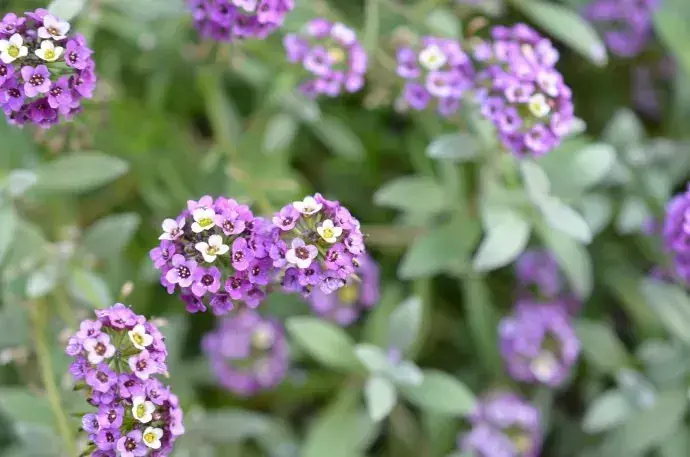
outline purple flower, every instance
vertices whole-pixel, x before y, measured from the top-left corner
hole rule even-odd
[[[128,361],[129,366],[133,373],[140,379],[145,381],[148,380],[151,375],[159,372],[159,365],[151,356],[148,350],[143,350],[137,355],[130,357]]]
[[[172,259],[172,267],[166,275],[166,280],[173,284],[177,284],[181,287],[185,288],[190,287],[194,280],[194,274],[197,267],[196,261],[192,260],[186,260],[184,256],[179,254],[175,254]]]
[[[219,321],[217,329],[204,337],[202,344],[203,349],[210,361],[212,369],[221,385],[238,395],[249,396],[263,390],[271,389],[280,383],[286,375],[289,361],[287,343],[281,327],[274,321],[264,319],[254,312],[246,310],[233,317],[227,317]]]
[[[4,112],[8,115],[12,113],[20,111],[24,105],[25,99],[25,93],[24,95],[23,85],[19,84],[16,79],[11,79],[4,84],[0,89],[0,106],[2,106]]]
[[[676,277],[690,285],[690,184],[687,191],[676,195],[667,203],[666,208],[665,216],[661,233],[665,249],[671,254]]]
[[[249,248],[247,240],[243,238],[237,238],[232,245],[232,254],[231,258],[233,267],[238,271],[244,271],[248,269],[251,261],[254,259],[254,252]]]
[[[653,14],[660,4],[660,0],[640,0],[632,1],[610,0],[593,0],[584,10],[585,16],[603,31],[604,40],[611,51],[620,57],[629,58],[638,55],[651,40],[653,33]]]
[[[139,430],[133,430],[118,440],[116,448],[121,457],[143,457],[149,452],[142,441],[142,432]]]
[[[278,214],[273,217],[272,221],[274,225],[278,227],[282,230],[287,231],[292,230],[295,226],[299,217],[300,213],[291,205],[282,208]]]
[[[105,429],[98,432],[93,440],[96,445],[100,451],[114,451],[121,436],[120,430],[116,429]]]
[[[307,268],[310,266],[313,260],[318,254],[318,250],[316,246],[312,245],[307,245],[303,239],[299,238],[296,238],[292,240],[290,249],[287,250],[285,258],[289,263],[293,264],[302,269]]]
[[[289,34],[283,40],[289,62],[302,64],[308,79],[302,85],[302,89],[306,96],[314,97],[320,94],[335,97],[346,91],[352,93],[361,90],[364,84],[364,77],[368,64],[367,54],[357,39],[354,31],[340,23],[332,23],[321,17],[308,22],[303,35]],[[284,213],[276,215],[275,225],[291,231],[290,211],[286,209]],[[281,222],[282,217],[287,218],[288,222]]]
[[[11,36],[18,32],[20,27],[22,27],[25,23],[26,19],[18,16],[13,13],[7,13],[0,22],[0,35],[7,37]]]
[[[212,311],[216,316],[220,316],[228,314],[230,310],[234,309],[234,304],[228,294],[221,294],[217,294],[211,299],[210,304]]]
[[[98,364],[112,357],[115,353],[115,347],[110,342],[110,337],[106,334],[101,333],[94,337],[88,338],[83,342],[83,349],[87,351],[88,355],[88,361],[93,364]]]
[[[458,446],[463,452],[484,457],[538,457],[541,447],[541,424],[539,412],[534,406],[526,402],[516,395],[504,392],[496,392],[486,397],[480,401],[470,416],[472,427],[470,432],[459,437]]]
[[[129,399],[130,398],[139,396],[143,396],[143,394],[145,387],[143,383],[138,377],[123,373],[119,376],[118,383],[119,388],[118,393],[120,397]]]
[[[162,240],[160,246],[155,248],[150,251],[150,257],[154,263],[154,267],[159,269],[166,265],[170,263],[172,258],[176,253],[176,245],[172,241]]]
[[[248,279],[246,274],[241,273],[237,273],[237,274],[228,278],[224,286],[226,291],[231,299],[236,300],[241,300],[245,298],[246,294],[251,287],[251,284]]]
[[[214,294],[220,289],[221,283],[221,274],[218,268],[214,267],[211,267],[207,269],[200,267],[194,271],[194,282],[191,287],[192,293],[198,297],[203,297],[208,292]]]
[[[97,419],[101,429],[118,428],[123,424],[124,414],[124,408],[121,406],[107,405],[109,406],[102,406],[99,408],[99,412],[97,416]]]
[[[86,383],[95,390],[101,392],[108,392],[117,382],[117,374],[109,368],[108,364],[102,363],[94,367],[88,369],[86,373]]]
[[[82,421],[82,428],[88,433],[96,433],[100,430],[100,426],[98,418],[96,414],[90,413],[83,416]]]
[[[44,65],[39,65],[36,67],[26,66],[21,69],[21,73],[24,83],[24,91],[27,97],[34,97],[40,94],[46,93],[50,90],[51,84],[50,74],[47,67]]]
[[[61,77],[58,81],[53,84],[48,93],[47,99],[51,108],[56,109],[62,114],[66,114],[71,108],[73,103],[72,92],[71,88],[69,86],[69,80],[65,77]]]
[[[518,381],[541,383],[551,387],[556,387],[562,384],[568,376],[571,368],[579,357],[580,344],[567,314],[561,306],[544,304],[536,305],[528,301],[522,301],[517,304],[513,315],[502,320],[499,328],[501,354],[511,376]]]
[[[67,42],[65,53],[65,63],[69,66],[78,70],[84,70],[92,63],[91,56],[94,52],[88,48],[77,40],[72,39]]]

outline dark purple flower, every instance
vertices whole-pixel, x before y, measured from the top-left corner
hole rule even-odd
[[[215,294],[220,289],[221,283],[221,274],[218,268],[214,267],[206,268],[199,267],[195,270],[194,277],[194,282],[191,287],[192,293],[198,297],[203,297],[208,292]]]
[[[113,405],[101,406],[98,411],[97,419],[101,429],[118,428],[122,425],[124,418],[124,409],[122,406]]]
[[[25,100],[25,96],[23,86],[14,79],[6,82],[0,89],[0,104],[6,114],[15,113],[23,108]]]
[[[251,261],[254,259],[254,252],[249,248],[247,240],[243,238],[237,238],[232,245],[232,253],[231,258],[233,267],[238,271],[244,271],[248,269]]]
[[[292,230],[295,226],[299,217],[300,213],[291,205],[283,207],[277,215],[273,217],[272,221],[274,225],[278,227],[282,230],[287,231]]]
[[[194,280],[194,274],[197,267],[197,262],[193,260],[186,260],[184,256],[179,254],[175,254],[172,259],[172,267],[166,275],[166,280],[173,284],[177,284],[181,287],[185,288],[190,287]]]
[[[148,448],[142,443],[142,432],[139,430],[133,430],[120,438],[117,443],[116,449],[120,454],[121,457],[144,457],[148,452]]]
[[[104,451],[114,451],[121,436],[120,430],[116,429],[101,429],[96,435],[93,441],[97,446],[99,450]]]
[[[171,241],[166,240],[162,240],[160,246],[152,249],[150,252],[150,257],[154,263],[154,267],[159,269],[166,265],[170,263],[172,258],[177,252],[175,243]]]
[[[91,56],[94,52],[76,39],[71,39],[67,41],[65,52],[65,63],[69,66],[78,70],[85,70],[92,62]],[[83,38],[80,34],[79,36]]]
[[[109,368],[108,364],[102,363],[97,366],[88,369],[86,375],[86,383],[95,390],[101,392],[108,392],[117,382],[117,374]]]
[[[45,94],[50,90],[51,84],[50,74],[47,67],[44,65],[38,65],[37,67],[25,66],[21,68],[21,73],[24,83],[24,91],[27,97],[34,97],[40,94]]]
[[[119,376],[118,383],[119,388],[118,393],[120,397],[129,399],[130,398],[139,396],[143,396],[145,385],[138,377],[123,373]]]
[[[151,375],[159,372],[159,365],[156,361],[152,359],[148,350],[142,350],[140,353],[129,358],[128,363],[131,370],[138,378],[147,381]]]
[[[51,108],[56,109],[62,114],[66,114],[71,108],[73,101],[71,88],[69,86],[69,80],[65,77],[61,77],[58,81],[53,84],[48,93],[47,99]]]

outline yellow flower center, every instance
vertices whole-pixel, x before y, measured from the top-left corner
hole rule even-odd
[[[49,33],[50,34],[54,36],[59,36],[60,34],[60,33],[57,29],[53,28],[48,28],[47,30]]]
[[[213,246],[209,246],[207,250],[207,254],[210,255],[216,255],[219,251],[219,247]]]
[[[340,48],[333,47],[328,50],[328,54],[333,63],[338,63],[342,62],[345,58],[345,54],[343,50]]]
[[[143,336],[139,333],[133,333],[132,336],[133,341],[137,344],[139,345],[143,345],[144,340]]]
[[[11,45],[8,49],[8,53],[11,57],[15,58],[19,56],[20,50],[17,46]]]
[[[55,58],[55,51],[51,49],[47,50],[46,50],[44,55],[46,60],[50,60]]]
[[[136,410],[136,414],[137,418],[142,418],[146,413],[146,408],[144,404],[141,404],[137,406]]]
[[[525,453],[529,451],[531,447],[531,442],[530,438],[522,434],[513,438],[514,445],[521,454]]]
[[[214,222],[212,218],[201,218],[198,222],[200,226],[205,227],[207,227],[213,224],[213,222]]]
[[[351,284],[346,286],[339,289],[338,292],[338,297],[343,303],[348,304],[354,303],[357,299],[359,294],[359,287],[355,284]]]
[[[324,228],[323,233],[323,238],[325,239],[329,239],[334,237],[334,233],[333,229],[329,228]]]
[[[153,443],[156,439],[156,435],[151,432],[150,432],[143,435],[143,438],[146,443]]]

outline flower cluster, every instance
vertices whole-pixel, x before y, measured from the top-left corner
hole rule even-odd
[[[286,375],[289,362],[288,345],[282,329],[276,321],[264,319],[252,310],[244,310],[234,316],[228,316],[219,321],[217,328],[203,338],[202,347],[210,361],[212,369],[221,384],[233,393],[244,396],[250,396],[262,390],[270,389],[280,384]]]
[[[175,439],[184,433],[182,414],[178,399],[155,375],[167,374],[166,363],[167,351],[163,336],[157,328],[143,317],[134,313],[130,308],[118,303],[110,308],[96,311],[97,320],[86,320],[81,323],[79,331],[68,340],[66,353],[75,358],[69,369],[76,382],[86,389],[89,403],[97,408],[97,412],[83,415],[82,427],[89,435],[90,445],[89,450],[100,457],[163,457],[171,455]]]
[[[621,57],[633,57],[639,54],[644,48],[653,35],[653,13],[660,4],[660,0],[594,0],[585,9],[585,16],[593,22],[601,25],[604,30],[604,40],[611,51]]]
[[[570,369],[579,357],[580,345],[569,316],[563,307],[550,304],[536,304],[529,300],[518,301],[513,315],[502,319],[499,325],[500,351],[509,373],[515,380],[540,383],[552,387],[560,386],[570,373]]]
[[[534,249],[522,254],[516,263],[517,297],[521,300],[530,300],[536,303],[549,303],[553,305],[562,307],[569,315],[576,315],[583,304],[566,288],[565,279],[553,254],[549,251]]]
[[[285,17],[295,6],[295,0],[188,0],[195,26],[202,38],[218,41],[230,41],[236,38],[254,38],[263,39],[283,25]]]
[[[535,457],[539,454],[541,446],[541,422],[539,412],[535,407],[514,394],[505,392],[498,392],[490,395],[482,400],[470,416],[472,430],[458,439],[458,447],[470,455],[480,457]]]
[[[423,37],[419,48],[405,47],[400,48],[397,53],[397,74],[406,81],[403,90],[397,105],[404,108],[408,107],[417,110],[425,110],[435,99],[438,112],[443,116],[453,115],[459,108],[461,98],[465,92],[473,87],[474,73],[474,68],[470,59],[456,40],[433,37]]]
[[[6,14],[0,22],[0,105],[9,123],[16,125],[34,124],[46,128],[58,123],[61,115],[67,121],[81,110],[81,99],[91,98],[96,84],[95,64],[92,58],[93,51],[86,46],[85,38],[81,34],[69,35],[70,24],[55,17],[42,8],[26,14],[22,17],[12,13]]]
[[[289,62],[301,63],[310,76],[301,86],[301,90],[308,96],[315,97],[321,94],[331,97],[336,97],[344,91],[352,93],[360,90],[364,84],[364,78],[367,68],[367,54],[359,42],[354,31],[341,23],[333,23],[325,19],[319,18],[309,21],[303,34],[287,34],[284,39],[284,44]]]
[[[356,321],[363,310],[372,308],[379,301],[379,267],[369,255],[365,255],[355,272],[361,281],[352,281],[340,289],[335,293],[327,294],[316,288],[309,298],[312,310],[317,314],[342,326],[347,326]]]
[[[161,283],[172,295],[178,287],[189,312],[206,311],[208,303],[215,315],[224,315],[234,308],[237,302],[242,302],[250,307],[257,307],[265,296],[265,289],[272,278],[272,261],[269,257],[269,229],[267,220],[254,216],[249,207],[228,198],[204,196],[198,201],[188,200],[187,207],[176,219],[166,219],[162,224],[163,232],[160,236],[161,244],[149,252],[155,267],[161,271]]]
[[[338,202],[327,200],[318,193],[314,196],[308,196],[302,201],[295,202],[284,207],[273,218],[272,245],[269,253],[275,267],[283,271],[282,287],[287,292],[299,292],[306,298],[316,286],[325,294],[331,294],[355,279],[355,269],[363,262],[365,251],[364,240],[359,221],[351,215],[350,211]]]
[[[672,254],[674,267],[676,276],[687,284],[690,284],[690,184],[688,190],[675,196],[667,203],[665,217],[662,232],[662,237],[666,250]]]
[[[475,47],[473,54],[479,70],[476,78],[477,96],[483,116],[492,121],[498,131],[499,138],[504,146],[516,156],[538,156],[546,154],[560,144],[563,137],[570,132],[574,111],[571,91],[555,67],[559,54],[550,41],[525,24],[518,24],[510,28],[496,25],[491,32],[492,40],[479,42]]]

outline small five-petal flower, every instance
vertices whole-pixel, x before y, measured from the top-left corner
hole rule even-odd
[[[145,397],[134,397],[133,400],[132,414],[135,419],[140,422],[145,424],[151,422],[153,418],[153,412],[155,411],[156,407],[151,401],[147,401]]]
[[[216,212],[211,208],[198,208],[194,210],[192,214],[194,221],[191,227],[194,233],[200,233],[203,231],[211,229],[215,226],[215,220]]]
[[[58,19],[51,15],[46,15],[43,20],[43,27],[38,28],[38,36],[43,39],[47,39],[62,40],[66,38],[70,28],[70,23]]]
[[[152,427],[148,427],[144,430],[143,437],[143,441],[146,446],[152,449],[158,449],[162,446],[161,439],[164,434],[163,430],[159,428]]]
[[[54,62],[63,54],[64,48],[59,46],[55,46],[53,42],[49,40],[43,40],[41,44],[40,48],[35,51],[36,55],[43,60],[49,62]]]
[[[229,246],[223,243],[223,238],[219,235],[211,235],[208,240],[208,242],[198,242],[195,246],[196,250],[200,252],[206,262],[211,263],[216,260],[217,256],[226,254],[229,250]]]
[[[0,40],[0,59],[3,63],[8,64],[13,62],[17,59],[28,56],[28,47],[24,45],[22,35],[16,33],[7,40]]]
[[[162,226],[164,233],[159,236],[159,240],[167,240],[172,241],[176,240],[181,237],[183,233],[183,229],[185,225],[185,220],[183,217],[179,222],[170,218],[168,218],[163,221]]]
[[[299,201],[293,202],[293,207],[302,214],[309,216],[316,213],[321,210],[323,206],[321,203],[317,202],[315,198],[311,196],[306,196],[303,201]]]
[[[304,269],[309,267],[314,259],[318,254],[318,249],[312,245],[307,245],[301,238],[297,238],[291,241],[291,248],[287,251],[285,256],[286,260],[300,268]]]
[[[138,349],[142,350],[149,346],[153,343],[153,336],[147,333],[144,325],[138,324],[132,330],[128,331],[128,335],[133,345]]]
[[[331,244],[336,243],[338,238],[342,234],[343,230],[341,227],[335,226],[332,220],[328,219],[321,224],[317,229],[318,234],[327,242]]]

